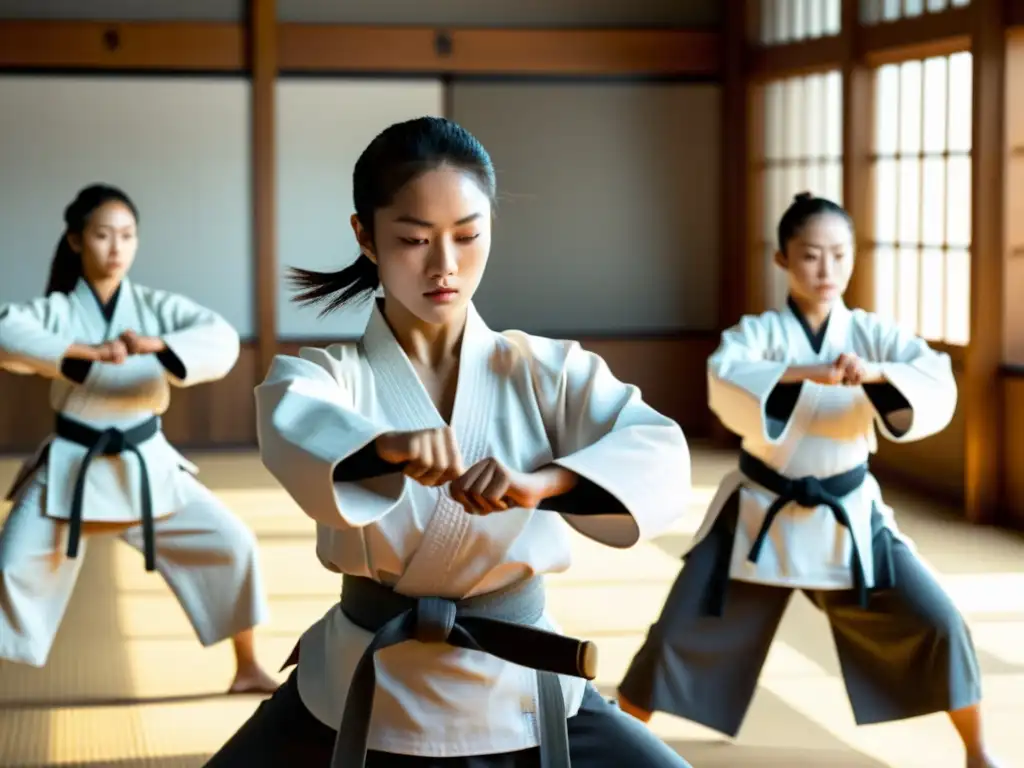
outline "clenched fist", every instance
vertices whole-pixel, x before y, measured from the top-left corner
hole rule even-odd
[[[167,348],[165,342],[161,339],[156,337],[140,336],[131,330],[126,330],[119,336],[120,340],[125,346],[129,354],[134,355],[155,354],[163,351]]]
[[[388,433],[377,438],[375,444],[378,455],[388,463],[404,465],[403,473],[420,484],[429,487],[441,486],[454,480],[464,473],[463,463],[453,430],[449,427],[435,429]]]

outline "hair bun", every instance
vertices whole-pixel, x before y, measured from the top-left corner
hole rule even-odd
[[[809,202],[815,198],[814,194],[809,191],[804,191],[794,196],[794,202]]]

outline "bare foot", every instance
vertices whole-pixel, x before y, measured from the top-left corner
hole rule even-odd
[[[262,693],[271,693],[277,690],[280,684],[257,664],[252,664],[238,670],[234,679],[228,691],[229,694]]]
[[[618,700],[619,708],[624,712],[630,715],[644,723],[648,723],[652,717],[652,713],[642,709],[633,704],[624,697],[621,692],[618,695]],[[974,766],[969,767],[974,768]]]

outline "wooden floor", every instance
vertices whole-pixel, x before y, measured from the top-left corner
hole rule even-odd
[[[92,542],[76,592],[47,667],[41,671],[0,662],[0,766],[198,767],[258,705],[258,698],[221,696],[233,672],[229,645],[201,649],[173,597],[158,576],[144,572],[139,554],[111,539]],[[740,738],[732,744],[701,728],[673,718],[656,716],[651,727],[699,768],[714,766],[959,768],[964,762],[957,739],[942,715],[888,725],[856,728],[847,705],[827,625],[806,600],[794,598],[771,654],[754,704]],[[903,527],[915,540],[971,623],[985,675],[985,709],[991,741],[1010,766],[1024,764],[1024,540],[1005,533],[964,526],[944,511],[894,492],[890,497]],[[599,685],[610,694],[660,605],[678,568],[678,556],[694,531],[717,481],[734,457],[709,451],[695,452],[696,493],[688,516],[668,535],[627,552],[605,549],[575,536],[575,563],[569,572],[551,579],[551,602],[557,618],[568,632],[598,641],[602,652]],[[258,649],[269,668],[279,667],[298,634],[334,603],[339,578],[321,568],[313,554],[313,526],[276,486],[253,455],[199,455],[203,479],[258,534],[273,615],[271,623],[258,630]],[[0,460],[0,485],[6,486],[16,466]]]

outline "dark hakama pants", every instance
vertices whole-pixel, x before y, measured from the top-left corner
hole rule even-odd
[[[874,544],[877,575],[876,584],[885,586],[870,591],[866,608],[860,605],[853,590],[802,590],[825,615],[830,623],[849,699],[857,724],[874,724],[963,708],[980,701],[980,671],[969,629],[955,605],[914,552],[882,525],[876,511]],[[738,493],[722,511],[715,531],[689,552],[657,622],[653,625],[620,686],[621,695],[640,708],[672,714],[703,725],[731,737],[737,734],[749,708],[767,654],[793,589],[729,580],[722,616],[713,616],[706,608],[706,595],[720,570],[721,534],[732,538],[738,511]]]
[[[294,672],[269,700],[262,703],[254,714],[207,764],[205,768],[280,768],[284,766],[316,768],[329,766],[337,733],[319,721],[307,710],[300,697]],[[573,768],[689,768],[689,764],[662,742],[642,724],[601,697],[594,687],[588,685],[579,713],[566,720]],[[506,754],[450,758],[407,756],[370,751],[366,760],[366,768],[540,768],[539,750],[535,748]]]

